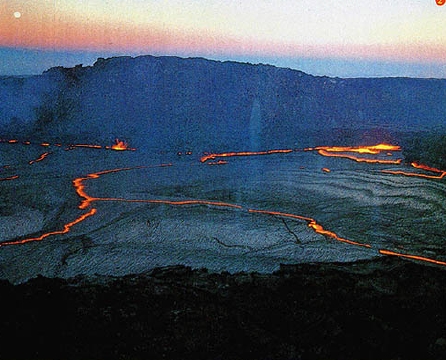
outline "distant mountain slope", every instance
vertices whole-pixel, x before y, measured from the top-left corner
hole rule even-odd
[[[196,58],[142,56],[137,58],[123,57],[100,59],[91,67],[53,68],[41,75],[27,78],[0,78],[0,134],[33,135],[50,138],[90,141],[109,141],[115,137],[123,138],[140,148],[218,150],[300,146],[323,141],[367,141],[367,135],[378,140],[387,138],[398,132],[423,130],[446,125],[446,80],[397,78],[345,79],[312,76],[299,71],[264,65],[255,65],[231,62],[219,62]]]

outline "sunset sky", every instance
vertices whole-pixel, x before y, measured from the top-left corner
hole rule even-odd
[[[438,6],[434,0],[327,0],[323,1],[303,0],[125,0],[0,0],[0,74],[38,74],[52,65],[72,66],[79,63],[90,66],[97,57],[120,55],[176,55],[185,57],[198,56],[214,59],[259,62],[299,69],[316,75],[343,76],[405,76],[446,78],[446,6]]]

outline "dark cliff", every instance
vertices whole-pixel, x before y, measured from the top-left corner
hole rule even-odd
[[[124,138],[139,148],[164,149],[192,148],[198,150],[233,150],[314,145],[323,141],[351,143],[395,140],[399,133],[443,127],[446,121],[446,80],[398,78],[347,79],[312,76],[299,71],[264,65],[212,61],[199,58],[156,57],[143,56],[138,58],[124,57],[100,59],[92,67],[54,68],[36,77],[0,79],[0,123],[4,133],[31,133],[47,138],[108,141],[116,137]]]

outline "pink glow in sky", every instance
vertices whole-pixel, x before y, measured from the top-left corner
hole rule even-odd
[[[0,47],[17,48],[28,48],[59,51],[117,51],[121,53],[133,53],[182,54],[187,56],[236,57],[240,56],[259,57],[286,57],[327,58],[388,61],[445,64],[446,54],[446,7],[437,6],[435,0],[347,0],[343,1],[285,0],[190,0],[186,1],[172,0],[84,0],[80,1],[62,0],[4,0],[0,6]]]

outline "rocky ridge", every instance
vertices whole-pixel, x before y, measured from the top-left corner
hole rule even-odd
[[[440,268],[422,265],[393,258],[380,259],[347,264],[306,264],[282,266],[278,272],[271,274],[245,273],[211,273],[204,269],[193,270],[189,267],[179,266],[155,269],[148,273],[121,277],[78,277],[66,280],[37,277],[23,284],[13,286],[5,281],[1,282],[0,359],[250,359],[444,359],[446,354],[446,272]]]

